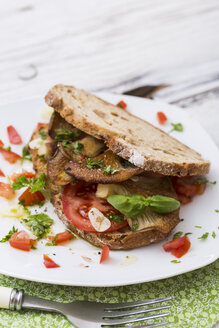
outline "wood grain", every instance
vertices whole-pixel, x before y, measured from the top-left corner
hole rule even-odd
[[[2,32],[0,36],[0,87],[1,101],[17,100],[39,94],[44,94],[51,85],[58,82],[73,84],[92,90],[107,90],[121,92],[143,85],[172,84],[178,90],[190,89],[198,85],[205,86],[209,84],[219,85],[218,73],[219,69],[219,37],[217,32],[219,25],[219,5],[218,0],[180,0],[176,1],[156,0],[91,0],[61,0],[23,0],[17,1],[9,0],[0,2],[0,27]],[[37,66],[38,74],[34,79],[26,81],[21,80],[17,77],[29,64]],[[171,92],[170,88],[162,93],[164,99]]]

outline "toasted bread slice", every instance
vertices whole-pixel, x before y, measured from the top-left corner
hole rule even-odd
[[[143,120],[83,90],[77,89],[72,86],[66,86],[61,84],[53,87],[48,93],[45,98],[48,105],[52,107],[69,123],[81,130],[99,139],[103,139],[108,147],[115,153],[138,167],[147,171],[151,171],[167,175],[177,176],[196,175],[205,175],[209,170],[210,163],[202,158],[200,154],[183,144],[166,133]]]
[[[45,173],[47,177],[47,188],[51,194],[51,201],[60,220],[72,231],[80,237],[81,237],[97,247],[101,247],[107,244],[112,249],[131,249],[147,245],[165,239],[168,235],[179,222],[179,210],[177,210],[161,217],[158,225],[143,231],[139,231],[133,232],[127,227],[124,228],[115,232],[107,233],[93,233],[82,230],[76,227],[68,220],[63,211],[62,204],[62,198],[63,186],[57,185],[52,181],[49,178],[47,174],[47,161],[44,159],[38,156],[38,150],[30,149],[32,156],[34,169],[38,175]],[[36,129],[33,134],[31,140],[40,137],[39,129]],[[153,192],[150,185],[147,189],[145,185],[143,186],[148,194],[149,195],[153,194],[154,188],[153,186]],[[173,192],[166,191],[166,196],[173,196]],[[124,183],[130,185],[131,181],[130,180]],[[138,192],[137,186],[132,191]],[[44,126],[43,129],[46,130],[48,126]],[[160,190],[160,185],[157,185],[158,190]],[[130,186],[132,190],[133,185]]]

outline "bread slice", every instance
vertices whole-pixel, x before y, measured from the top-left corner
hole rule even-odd
[[[139,247],[147,245],[165,239],[174,228],[180,221],[179,216],[179,209],[164,216],[163,215],[162,221],[158,228],[150,229],[144,231],[134,232],[127,227],[115,232],[109,233],[93,233],[82,230],[76,227],[68,220],[63,211],[62,204],[62,198],[63,186],[59,186],[54,184],[49,178],[47,174],[47,161],[44,159],[38,156],[38,150],[34,149],[29,149],[32,155],[33,163],[34,168],[38,177],[41,173],[45,173],[47,180],[47,188],[51,194],[51,201],[60,220],[72,231],[80,237],[81,237],[97,247],[102,247],[107,244],[111,249],[130,249]],[[39,128],[37,128],[32,135],[31,140],[35,139],[40,137]],[[46,131],[49,127],[44,125],[43,129]],[[136,189],[132,191],[137,192]],[[168,191],[167,194],[168,197]]]
[[[104,140],[106,144],[112,151],[136,166],[145,170],[173,176],[200,175],[205,175],[209,170],[210,163],[202,158],[200,154],[180,142],[161,130],[153,126],[149,123],[83,90],[77,89],[72,86],[67,86],[59,84],[53,87],[47,94],[45,98],[47,104],[52,107],[69,123],[89,134],[97,138]]]

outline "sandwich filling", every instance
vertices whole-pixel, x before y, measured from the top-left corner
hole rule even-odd
[[[38,149],[39,155],[47,164],[47,174],[49,182],[62,189],[62,206],[64,214],[70,223],[81,230],[93,233],[112,233],[116,231],[125,231],[129,230],[134,233],[147,230],[157,230],[167,235],[179,221],[179,198],[185,204],[197,193],[201,194],[204,190],[204,186],[193,183],[187,190],[183,184],[183,178],[174,178],[151,172],[146,172],[120,157],[109,150],[103,141],[83,132],[67,122],[55,111],[51,118],[48,128],[45,126],[40,128],[39,135],[46,135],[45,145],[35,139],[30,142],[29,147],[33,149]],[[46,150],[42,155],[42,151],[46,144]],[[192,177],[194,182],[199,177]]]

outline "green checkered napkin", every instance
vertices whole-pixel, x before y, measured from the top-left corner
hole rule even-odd
[[[190,328],[212,327],[216,323],[219,318],[219,299],[218,295],[219,283],[219,259],[217,261],[205,267],[195,271],[163,280],[135,285],[110,288],[101,288],[75,287],[52,285],[32,282],[0,275],[0,285],[4,286],[13,287],[24,290],[26,294],[37,296],[47,299],[62,302],[70,302],[76,300],[87,300],[105,302],[125,302],[164,297],[171,296],[175,297],[170,303],[172,306],[169,320],[171,327]],[[62,315],[31,311],[15,312],[6,310],[0,310],[0,327],[7,328],[62,328],[73,327]]]

